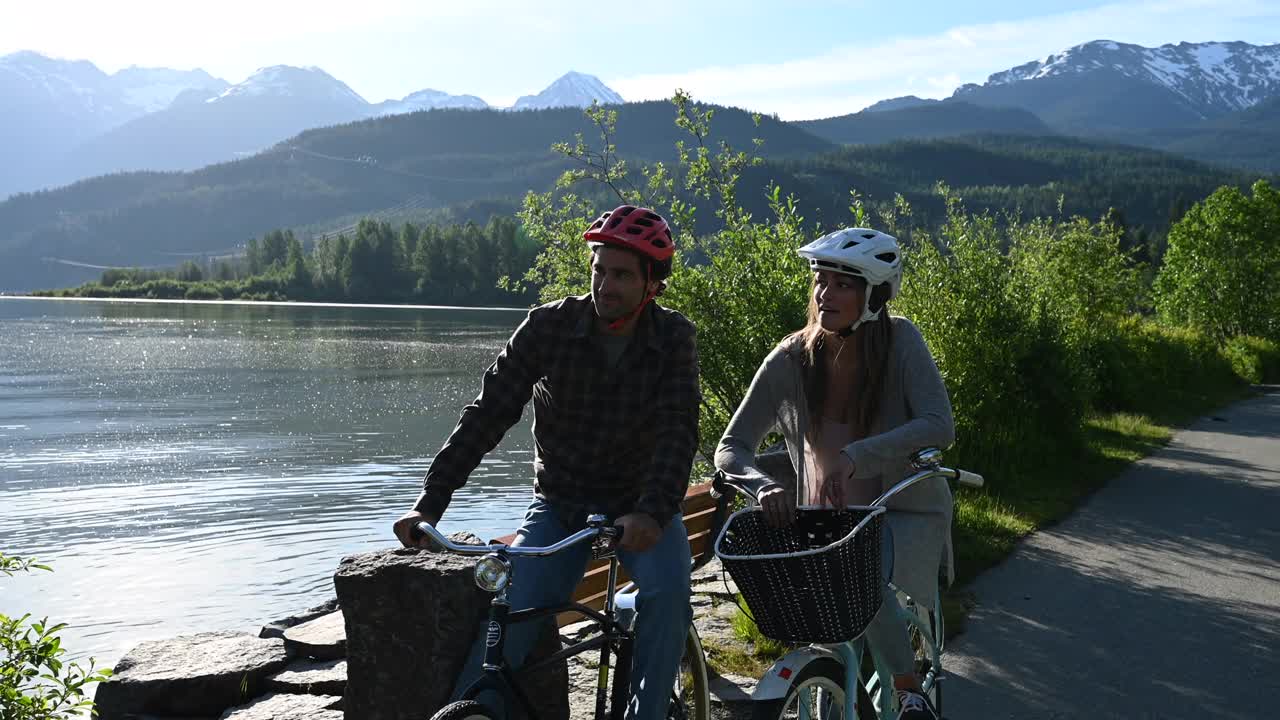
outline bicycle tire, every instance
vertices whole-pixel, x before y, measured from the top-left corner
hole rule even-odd
[[[752,704],[752,720],[797,720],[800,716],[799,703],[821,703],[820,706],[811,707],[805,717],[826,720],[876,720],[875,710],[864,688],[859,683],[857,689],[856,718],[844,718],[845,686],[845,668],[841,662],[828,658],[820,658],[808,664],[796,677],[782,699],[757,701]],[[814,690],[824,691],[829,697],[815,695]]]
[[[464,700],[447,704],[432,716],[431,720],[501,720],[485,704],[472,700]]]
[[[686,642],[667,715],[667,720],[710,720],[709,678],[703,648],[695,626],[691,624],[686,637]]]

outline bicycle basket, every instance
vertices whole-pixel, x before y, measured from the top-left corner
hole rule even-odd
[[[775,640],[802,643],[834,643],[852,640],[864,631],[880,607],[885,582],[882,576],[882,529],[884,507],[857,507],[839,511],[828,508],[802,508],[793,524],[778,528],[769,525],[759,508],[746,509],[732,515],[716,541],[715,552],[735,582],[762,633]]]

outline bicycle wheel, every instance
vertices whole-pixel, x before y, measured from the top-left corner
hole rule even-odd
[[[444,706],[430,720],[501,720],[492,713],[487,706],[476,701],[468,700],[454,702]]]
[[[870,699],[861,685],[857,689],[857,718],[845,718],[845,669],[841,663],[832,659],[822,658],[808,664],[796,677],[783,699],[753,702],[753,720],[875,720],[875,712]]]
[[[691,623],[686,638],[686,642],[667,715],[668,720],[710,720],[709,682],[704,652],[696,628]]]

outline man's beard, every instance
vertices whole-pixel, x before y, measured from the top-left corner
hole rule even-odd
[[[593,299],[596,313],[602,320],[611,321],[624,317],[634,310],[634,304],[627,304],[623,297],[611,294],[597,297],[593,295]]]

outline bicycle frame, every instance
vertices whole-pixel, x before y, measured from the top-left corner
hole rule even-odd
[[[860,637],[844,643],[805,646],[792,651],[774,663],[758,683],[752,695],[752,701],[776,700],[784,698],[790,689],[793,679],[804,671],[805,667],[814,661],[825,658],[835,660],[841,664],[845,671],[845,704],[843,718],[856,718],[857,685],[861,683],[860,672],[864,656],[869,653],[878,678],[892,678],[891,674],[881,655],[864,638]],[[908,611],[899,609],[900,615],[905,622],[917,625],[936,653],[937,648],[936,641],[926,628],[920,627],[920,619]],[[892,720],[895,711],[891,703],[882,702],[878,714],[882,720]],[[802,714],[799,720],[817,720],[803,716],[806,705],[801,703]]]
[[[600,651],[595,720],[622,720],[628,702],[634,634],[619,621],[614,592],[606,593],[603,611],[597,611],[583,604],[573,602],[512,612],[508,596],[509,585],[504,585],[496,593],[491,603],[486,626],[486,641],[481,675],[464,690],[459,699],[476,700],[484,693],[493,692],[501,696],[505,711],[503,717],[512,717],[511,708],[518,706],[529,720],[539,720],[534,707],[517,682],[517,676],[530,675],[568,658],[596,649]],[[591,621],[602,632],[525,666],[516,671],[510,667],[504,656],[507,628],[511,625],[556,615],[572,611]],[[588,539],[606,536],[603,516],[597,524],[593,516],[591,526],[549,547],[535,550],[503,545],[484,546],[460,545],[451,542],[432,526],[421,522],[416,528],[446,550],[465,555],[494,555],[505,562],[509,555],[546,556]],[[600,554],[609,558],[608,587],[616,587],[619,561],[612,547]],[[619,659],[613,678],[613,694],[609,696],[609,662],[611,649]]]

